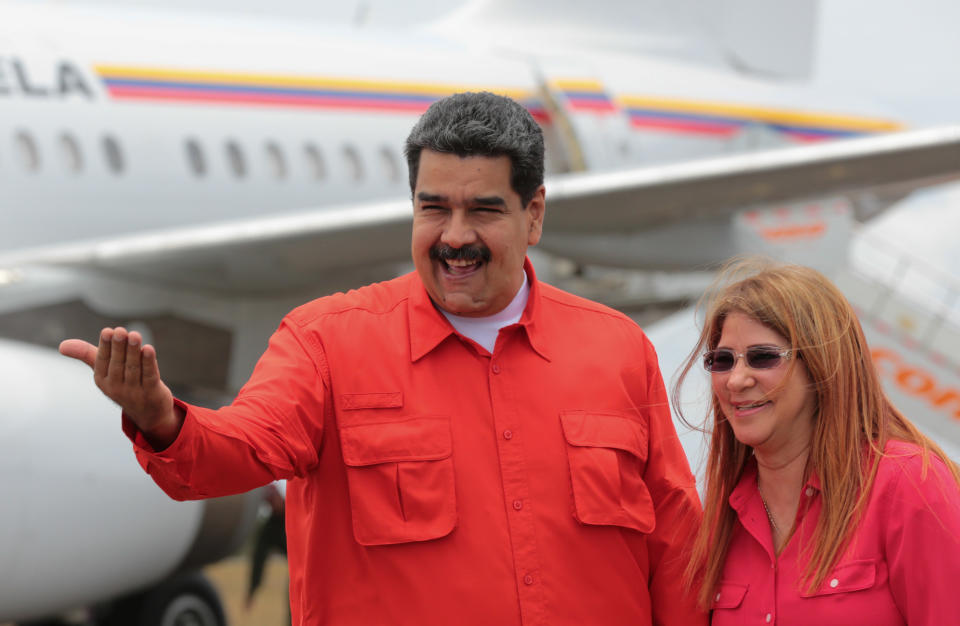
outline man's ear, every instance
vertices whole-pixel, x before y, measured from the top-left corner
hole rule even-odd
[[[540,240],[542,233],[545,210],[545,188],[542,184],[535,192],[533,197],[525,208],[528,214],[528,225],[529,229],[528,236],[528,245],[536,245]]]

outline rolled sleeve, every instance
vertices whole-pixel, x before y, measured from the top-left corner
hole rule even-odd
[[[644,474],[644,480],[649,489],[656,513],[656,525],[648,540],[650,566],[649,585],[652,607],[653,624],[668,626],[684,626],[708,623],[707,613],[697,608],[693,594],[685,591],[684,572],[690,556],[690,547],[702,517],[702,509],[693,475],[673,424],[666,392],[653,346],[645,340],[643,366],[628,373],[626,382],[637,404],[648,416],[650,433],[648,459]]]
[[[139,463],[168,495],[178,500],[225,496],[250,490],[275,480],[302,476],[316,464],[322,439],[327,390],[321,347],[315,342],[305,341],[295,326],[285,321],[271,338],[268,348],[257,364],[251,377],[230,406],[215,410],[195,406],[176,400],[177,405],[186,415],[177,439],[166,449],[156,452],[128,416],[122,418],[123,431],[132,442]]]

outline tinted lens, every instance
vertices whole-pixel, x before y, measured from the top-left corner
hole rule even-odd
[[[782,357],[779,349],[759,347],[749,348],[746,353],[746,359],[747,363],[751,368],[758,369],[768,369],[776,367],[780,362]]]
[[[711,372],[726,372],[733,368],[735,361],[735,355],[732,350],[726,349],[719,349],[708,352],[704,356],[704,368]]]

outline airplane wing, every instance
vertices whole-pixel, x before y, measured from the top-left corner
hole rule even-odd
[[[653,167],[555,179],[547,188],[547,230],[584,233],[617,232],[649,228],[683,221],[728,216],[743,208],[867,191],[885,194],[902,194],[919,187],[960,178],[960,126],[948,126],[727,156]]]
[[[603,173],[569,174],[547,180],[547,233],[590,234],[636,232],[672,224],[730,217],[746,207],[867,191],[900,195],[914,188],[960,178],[960,126],[949,126],[665,165]],[[221,294],[273,292],[310,285],[320,274],[409,259],[410,200],[399,200],[349,206],[320,208],[277,216],[127,236],[12,253],[0,257],[0,269],[29,265],[50,265],[103,273],[175,287],[207,290]]]

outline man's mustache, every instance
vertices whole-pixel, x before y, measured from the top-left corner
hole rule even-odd
[[[435,260],[450,261],[466,261],[470,262],[475,261],[488,262],[491,256],[491,252],[486,246],[478,245],[471,245],[455,248],[445,244],[434,245],[430,250],[430,257]]]

